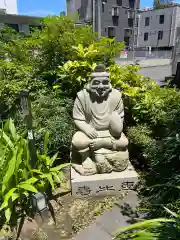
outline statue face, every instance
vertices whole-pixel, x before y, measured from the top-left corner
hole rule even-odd
[[[107,77],[97,77],[92,79],[90,89],[91,87],[91,92],[97,96],[102,98],[104,97],[110,92],[111,88],[110,79]]]

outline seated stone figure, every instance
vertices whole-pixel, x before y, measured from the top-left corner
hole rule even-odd
[[[73,113],[73,119],[78,130],[73,137],[72,142],[72,151],[71,155],[73,167],[80,175],[92,175],[98,173],[109,173],[113,171],[124,171],[128,166],[129,160],[128,145],[128,141],[123,133],[124,111],[122,96],[119,90],[113,89],[110,82],[109,73],[106,72],[104,65],[98,65],[94,70],[91,76],[91,81],[87,84],[83,90],[78,93],[74,104]]]

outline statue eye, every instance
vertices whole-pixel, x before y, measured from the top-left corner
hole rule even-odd
[[[100,81],[96,80],[94,81],[93,81],[92,85],[99,85],[100,83]]]
[[[109,81],[107,80],[105,80],[101,83],[104,85],[108,85],[109,83]]]

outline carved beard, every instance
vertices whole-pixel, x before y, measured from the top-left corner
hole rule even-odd
[[[108,96],[108,95],[111,91],[110,87],[109,89],[92,89],[91,87],[90,91],[92,94],[99,98],[104,98]]]

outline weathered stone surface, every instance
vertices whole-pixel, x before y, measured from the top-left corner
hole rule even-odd
[[[21,230],[20,239],[27,240],[31,240],[36,239],[36,235],[39,230],[39,226],[35,220],[31,218],[26,218],[24,222],[23,226]]]
[[[74,170],[83,176],[88,176],[96,174],[101,174],[110,173],[113,171],[121,172],[127,168],[129,159],[128,148],[128,140],[123,133],[124,112],[124,108],[122,99],[122,95],[120,91],[112,88],[109,76],[103,65],[99,65],[94,70],[91,76],[91,81],[78,93],[74,104],[73,113],[73,119],[78,130],[73,137],[72,142],[72,150],[71,157]]]
[[[120,201],[118,206],[112,207],[114,208],[109,211],[105,212],[103,215],[98,217],[93,224],[90,225],[87,229],[83,230],[76,235],[73,239],[76,240],[88,240],[86,239],[93,240],[91,239],[96,240],[103,239],[112,240],[115,235],[115,232],[117,232],[117,229],[126,227],[131,224],[132,221],[134,217],[137,219],[137,215],[134,213],[138,212],[134,209],[139,206],[139,200],[135,191],[129,191],[127,195],[125,196],[123,200]]]
[[[134,189],[138,181],[138,176],[132,165],[128,165],[130,166],[124,171],[120,172],[114,172],[106,174],[97,174],[90,176],[83,176],[79,174],[72,168],[71,172],[72,180],[72,194],[74,197],[81,198],[92,196],[99,196],[118,195],[122,193],[122,191],[130,190]]]

